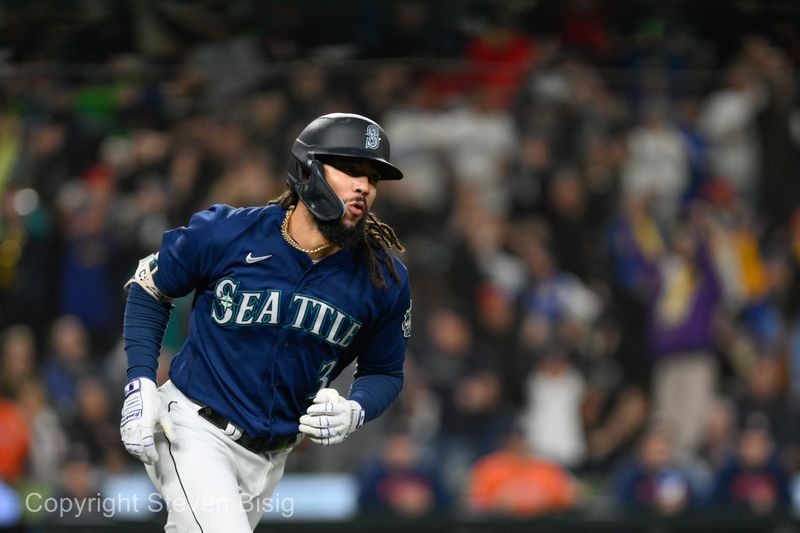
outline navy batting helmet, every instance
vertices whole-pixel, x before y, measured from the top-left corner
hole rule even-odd
[[[323,221],[335,220],[344,215],[345,206],[327,183],[322,164],[327,156],[351,158],[368,161],[374,167],[382,180],[397,180],[403,177],[402,172],[389,162],[390,148],[389,141],[383,129],[374,121],[361,115],[346,113],[332,113],[316,118],[303,130],[295,141],[291,151],[292,159],[288,174],[288,185],[296,193],[316,218]]]

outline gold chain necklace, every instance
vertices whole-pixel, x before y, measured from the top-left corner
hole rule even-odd
[[[294,210],[293,207],[287,210],[281,229],[281,234],[287,243],[294,248],[302,252],[312,255],[320,252],[332,246],[332,243],[326,243],[315,248],[311,249],[306,249],[301,246],[289,235],[288,228],[289,219]]]

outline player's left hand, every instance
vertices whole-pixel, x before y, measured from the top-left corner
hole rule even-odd
[[[364,424],[365,413],[362,407],[358,402],[341,397],[336,390],[327,388],[319,390],[306,414],[299,419],[299,430],[310,438],[313,442],[327,446],[340,443]]]

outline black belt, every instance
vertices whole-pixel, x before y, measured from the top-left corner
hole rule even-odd
[[[285,449],[296,444],[298,440],[298,434],[288,436],[271,438],[257,437],[250,436],[242,431],[238,439],[231,437],[235,442],[248,450],[258,454]],[[206,405],[197,411],[200,416],[227,433],[229,424],[234,424],[226,418]]]

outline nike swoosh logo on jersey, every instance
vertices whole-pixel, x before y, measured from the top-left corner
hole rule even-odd
[[[246,262],[249,264],[255,263],[269,258],[272,257],[272,254],[267,255],[258,257],[253,257],[251,251],[246,257]]]

